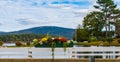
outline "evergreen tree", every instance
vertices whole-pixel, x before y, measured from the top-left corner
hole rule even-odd
[[[110,35],[110,33],[108,33],[111,29],[111,25],[113,21],[114,23],[114,17],[115,19],[116,15],[114,12],[118,9],[116,9],[117,5],[113,3],[115,2],[112,0],[97,0],[97,2],[96,2],[98,5],[93,6],[105,15],[104,16],[103,21],[105,22],[104,26],[105,26],[106,33],[105,37],[106,35],[106,40]]]
[[[85,17],[84,18],[83,23],[84,29],[87,29],[88,30],[90,35],[97,37],[95,38],[100,38],[102,33],[102,29],[103,29],[105,22],[101,19],[103,19],[103,13],[95,11],[92,12]]]

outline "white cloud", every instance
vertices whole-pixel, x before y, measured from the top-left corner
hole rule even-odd
[[[0,23],[2,23],[2,25],[0,27],[0,31],[12,31],[24,29],[38,26],[58,26],[70,28],[76,28],[78,24],[82,24],[83,17],[88,13],[91,11],[96,10],[93,7],[93,6],[95,3],[96,5],[95,0],[0,0]],[[71,3],[67,4],[51,4],[54,2],[63,2],[65,1],[69,1]],[[81,3],[76,3],[76,4],[72,2],[83,2]],[[84,3],[87,2],[87,3],[85,6]],[[118,1],[120,0],[115,0]]]

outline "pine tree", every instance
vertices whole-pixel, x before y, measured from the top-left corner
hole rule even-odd
[[[93,6],[105,15],[104,16],[103,21],[105,21],[105,24],[104,24],[106,32],[106,36],[105,34],[106,40],[109,36],[110,38],[110,33],[109,33],[111,30],[111,25],[113,21],[114,23],[114,17],[116,17],[115,13],[113,13],[117,10],[116,6],[117,8],[117,5],[113,3],[115,2],[112,0],[97,0],[97,2],[96,2],[98,5]]]

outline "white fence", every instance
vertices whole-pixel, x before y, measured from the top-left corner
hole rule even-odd
[[[0,58],[52,58],[52,49],[50,48],[0,48]],[[71,49],[72,48],[66,48],[66,51],[64,51],[64,48],[55,48],[54,51],[55,49],[54,54],[54,58],[71,58],[71,52],[72,54]]]
[[[75,47],[77,48],[72,48],[72,58],[88,58],[92,56],[97,57],[95,58],[99,58],[108,59],[106,58],[110,59],[111,58],[112,59],[119,58],[120,54],[120,47]]]
[[[31,48],[32,54],[32,58],[52,58],[52,49],[50,48]],[[55,48],[54,54],[54,58],[71,58],[71,52],[72,54],[71,49],[72,48],[67,48],[65,52],[64,49],[65,48]]]
[[[76,47],[72,48],[67,48],[65,52],[64,49],[65,48],[55,48],[54,54],[54,58],[72,58],[76,59],[81,58],[88,58],[92,56],[95,56],[97,58],[104,58],[102,59],[113,58],[111,59],[119,58],[120,54],[120,47]],[[0,48],[0,58],[52,58],[52,49],[50,48]]]
[[[0,58],[27,58],[28,56],[28,48],[0,48]]]

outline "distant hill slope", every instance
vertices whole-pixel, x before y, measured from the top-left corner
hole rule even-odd
[[[5,32],[0,32],[0,36],[1,35],[5,34]]]
[[[28,29],[21,30],[19,31],[9,32],[6,34],[24,34],[28,33],[37,34],[45,34],[49,33],[50,35],[61,36],[65,37],[69,39],[71,39],[73,37],[75,30],[75,29],[66,28],[53,26],[44,26],[40,27],[36,27]]]

